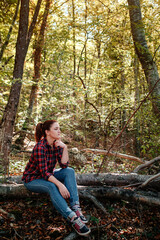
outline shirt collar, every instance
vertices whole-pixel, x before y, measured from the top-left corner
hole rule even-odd
[[[44,136],[43,142],[45,146],[51,148],[51,147],[48,142],[46,138]],[[55,142],[53,142],[53,146],[55,149]]]

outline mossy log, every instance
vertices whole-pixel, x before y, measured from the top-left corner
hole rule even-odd
[[[151,184],[147,187],[155,191],[147,190],[149,191],[143,191],[139,189],[128,189],[127,185],[131,184],[135,185],[136,184],[141,184],[151,177],[147,175],[127,174],[99,174],[98,176],[95,174],[77,174],[76,176],[77,180],[79,193],[81,198],[88,198],[93,201],[95,200],[90,196],[98,197],[102,197],[119,199],[123,199],[129,201],[133,201],[145,203],[151,205],[156,205],[160,206],[160,192],[158,187],[160,179],[159,178],[153,179],[154,180],[148,183]],[[0,183],[0,195],[4,197],[16,197],[18,198],[29,197],[36,194],[29,191],[25,188],[21,180],[21,176],[16,177],[10,177],[7,184]]]

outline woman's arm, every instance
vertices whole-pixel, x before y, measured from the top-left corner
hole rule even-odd
[[[62,183],[58,180],[53,176],[53,175],[49,177],[48,180],[49,181],[55,184],[59,190],[60,194],[61,192],[62,197],[66,199],[70,197],[70,193],[69,192],[63,183]]]
[[[68,150],[67,146],[65,145],[64,149],[63,147],[63,152],[61,160],[61,163],[65,164],[66,163],[69,161]]]
[[[53,175],[49,177],[48,180],[49,181],[54,183],[58,188],[60,193],[61,193],[62,197],[66,199],[70,197],[70,194],[68,190],[63,183],[62,183],[58,180],[53,176]],[[67,163],[69,159],[67,145],[65,145],[62,141],[58,140],[55,142],[55,146],[58,147],[58,146],[64,149],[63,150],[61,161],[62,164],[66,164]]]
[[[58,146],[64,149],[63,150],[61,161],[62,164],[66,164],[69,160],[68,151],[67,145],[62,142],[63,141],[58,140],[55,142],[55,146],[58,147]]]

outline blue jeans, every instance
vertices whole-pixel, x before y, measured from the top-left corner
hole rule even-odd
[[[55,184],[49,181],[47,181],[43,179],[37,179],[28,183],[24,183],[24,186],[29,190],[33,192],[40,193],[48,193],[50,196],[53,205],[61,214],[64,218],[72,218],[75,214],[68,205],[65,199],[63,198]],[[79,204],[79,198],[77,189],[77,185],[75,175],[74,169],[69,167],[68,167],[64,169],[56,169],[54,172],[54,177],[65,185],[68,190],[70,194],[70,199],[69,197],[70,205],[72,207],[77,204]]]

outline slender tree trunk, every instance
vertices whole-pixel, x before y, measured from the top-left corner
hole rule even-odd
[[[32,22],[28,31],[29,6],[29,0],[21,0],[20,18],[19,23],[19,29],[16,46],[16,52],[14,68],[13,75],[13,81],[10,92],[9,99],[4,112],[2,120],[0,124],[0,156],[2,172],[4,176],[8,173],[9,161],[9,154],[11,149],[11,145],[15,120],[16,115],[18,107],[22,83],[23,71],[24,63],[28,48],[33,31],[39,11],[41,3],[42,0],[38,0],[38,1],[33,18]]]
[[[76,98],[75,87],[75,81],[76,65],[76,39],[75,24],[75,0],[72,0],[72,15],[73,31],[73,98]],[[73,110],[76,114],[76,106],[77,105],[73,104]],[[76,115],[74,115],[74,119],[76,119]]]
[[[148,84],[149,90],[151,90],[159,78],[157,67],[149,50],[147,44],[145,37],[145,32],[142,20],[140,2],[140,0],[128,0],[130,18],[131,28],[132,35],[136,52],[140,61],[145,74],[146,79]],[[152,93],[152,100],[153,110],[156,115],[160,115],[160,80]]]
[[[85,36],[84,51],[84,80],[86,87],[87,85],[87,0],[85,0],[85,20],[84,18],[85,22]],[[88,116],[87,109],[87,100],[88,98],[87,91],[85,91],[84,102],[84,114],[86,120],[87,118],[87,114]],[[85,143],[87,147],[88,145],[88,137],[87,137],[88,135],[85,122],[84,120],[84,129]]]
[[[29,104],[25,121],[22,128],[23,132],[22,130],[18,139],[17,139],[15,143],[23,146],[23,143],[26,136],[26,131],[28,128],[30,122],[31,114],[32,116],[33,107],[37,97],[38,83],[41,75],[40,71],[41,67],[41,57],[42,51],[44,44],[44,36],[47,23],[47,18],[48,18],[51,1],[52,0],[46,0],[45,10],[44,11],[43,18],[38,39],[35,46],[34,59],[34,83],[32,86],[30,95]]]
[[[0,62],[2,58],[5,50],[8,45],[9,41],[12,31],[14,25],[17,17],[20,3],[20,0],[18,0],[17,3],[16,10],[13,18],[12,23],[10,27],[5,41],[2,45],[0,53]]]
[[[75,35],[75,4],[74,0],[72,0],[72,14],[73,28],[73,78],[75,81],[76,66],[76,49],[75,40],[76,42]]]
[[[122,134],[121,139],[122,146],[124,153],[126,150],[126,128],[125,130]],[[123,128],[126,122],[126,109],[124,108],[121,113],[121,128]],[[123,71],[121,74],[121,88],[122,92],[124,92],[125,88],[125,76]],[[125,102],[125,96],[123,93],[123,101]],[[122,63],[123,65],[123,62]]]
[[[134,120],[135,137],[135,144],[134,142],[135,152],[136,156],[140,157],[140,139],[139,141],[140,133],[140,119],[139,112],[135,115]],[[139,62],[137,54],[135,54],[134,61],[134,72],[135,88],[135,105],[134,109],[136,109],[139,104],[139,87],[138,83],[139,71]]]

